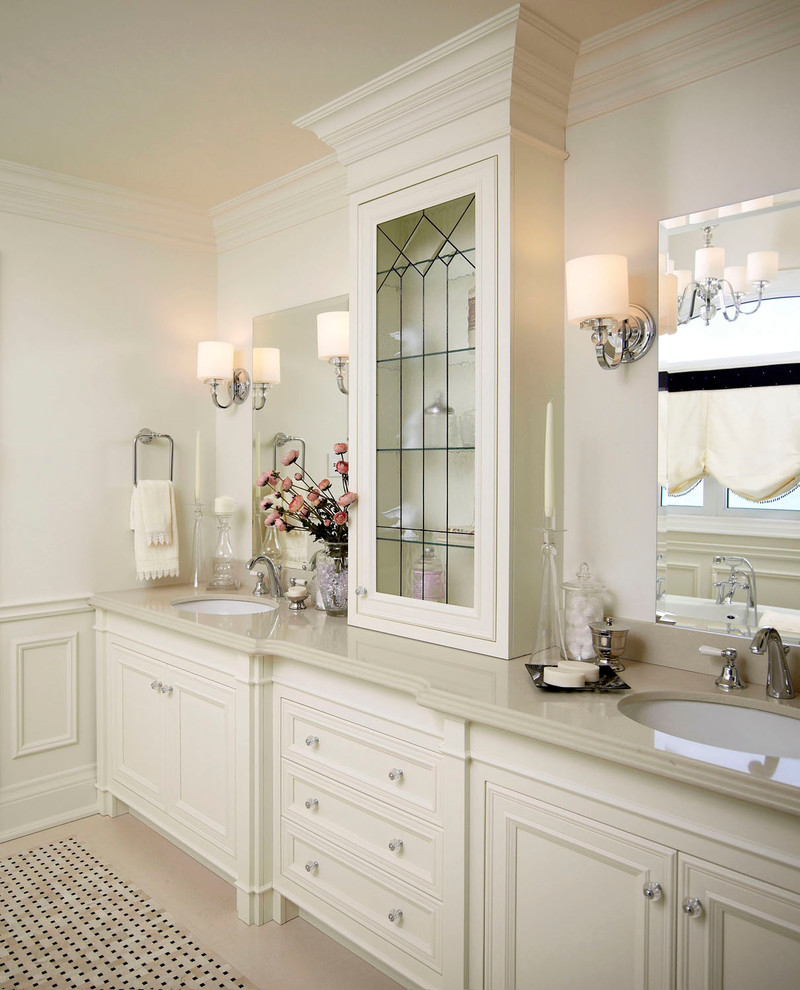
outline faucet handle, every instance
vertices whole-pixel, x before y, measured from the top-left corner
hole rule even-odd
[[[725,649],[720,649],[704,646],[700,646],[699,652],[706,655],[721,656],[725,661],[723,669],[719,676],[715,679],[715,685],[720,689],[725,691],[743,689],[748,685],[741,676],[736,665],[737,651],[731,648]]]

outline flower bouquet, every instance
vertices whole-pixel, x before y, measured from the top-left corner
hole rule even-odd
[[[315,554],[318,583],[326,610],[330,614],[345,614],[347,609],[347,558],[349,509],[357,500],[357,494],[348,488],[349,463],[344,457],[348,450],[347,443],[336,443],[333,449],[339,457],[335,467],[342,484],[342,494],[337,497],[332,490],[332,483],[327,477],[316,483],[302,465],[297,465],[299,450],[291,450],[281,458],[281,463],[293,473],[283,477],[274,470],[262,473],[255,483],[260,488],[269,487],[272,491],[260,500],[260,508],[267,513],[263,525],[282,531],[301,529],[311,533],[314,539],[324,543],[324,548]]]

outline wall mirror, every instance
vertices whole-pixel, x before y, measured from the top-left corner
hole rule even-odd
[[[775,625],[791,643],[800,640],[800,239],[800,190],[662,221],[659,226],[658,545],[656,595],[656,621],[750,637],[760,625]]]
[[[331,476],[333,444],[347,439],[348,417],[348,398],[337,387],[335,372],[328,362],[319,359],[317,348],[317,314],[324,312],[349,310],[348,295],[343,295],[256,317],[253,322],[253,347],[267,347],[280,349],[281,381],[267,395],[263,409],[253,412],[253,479],[276,464],[279,470],[284,470],[279,459],[292,448],[301,450],[305,468],[316,481]],[[254,487],[252,516],[253,552],[281,553],[283,564],[301,567],[307,560],[311,550],[305,533],[279,534],[272,528],[266,533],[258,503],[267,490]],[[265,546],[265,538],[276,541],[276,545]]]

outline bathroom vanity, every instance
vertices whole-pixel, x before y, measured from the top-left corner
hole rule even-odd
[[[98,665],[98,786],[103,814],[132,811],[236,887],[239,915],[249,924],[301,914],[410,988],[592,987],[794,987],[800,966],[800,752],[789,758],[726,757],[661,734],[624,716],[617,706],[621,694],[567,694],[536,690],[522,660],[508,662],[354,627],[311,609],[294,614],[281,607],[256,615],[205,615],[179,611],[171,605],[186,589],[170,587],[97,595]],[[631,661],[622,675],[633,691],[717,699],[712,675]],[[745,703],[770,710],[760,684],[743,691]],[[800,700],[779,707],[800,720]]]

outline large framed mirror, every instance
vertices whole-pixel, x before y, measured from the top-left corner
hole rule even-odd
[[[800,640],[800,190],[748,202],[731,204],[659,223],[658,555],[655,617],[659,622],[751,637],[760,625],[775,625],[789,642]]]
[[[277,348],[280,352],[280,383],[269,391],[263,408],[253,412],[253,479],[276,466],[282,470],[280,458],[291,449],[299,449],[305,467],[313,478],[320,480],[334,471],[331,461],[334,444],[348,439],[348,397],[338,388],[335,371],[328,362],[318,358],[317,335],[317,317],[320,313],[345,311],[349,309],[348,295],[343,295],[256,317],[253,322],[253,347]],[[280,534],[273,528],[266,533],[259,502],[266,490],[254,487],[252,516],[253,553],[265,553],[279,560],[286,566],[302,568],[313,552],[308,536],[304,531]]]

